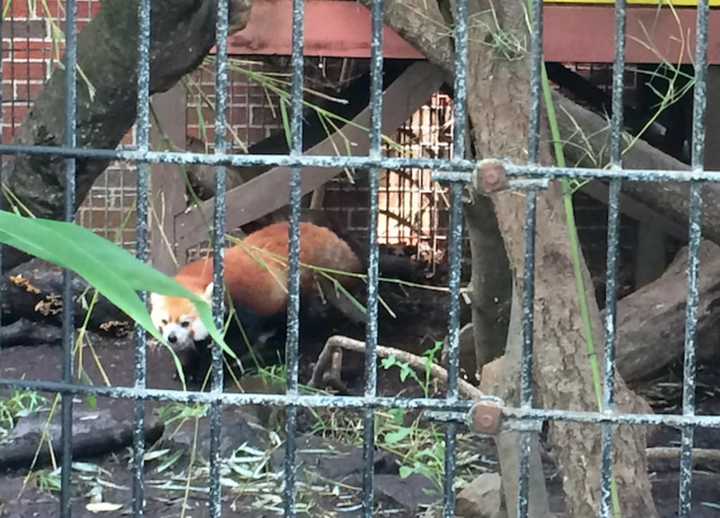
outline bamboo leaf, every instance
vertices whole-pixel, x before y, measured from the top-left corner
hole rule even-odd
[[[145,290],[163,295],[187,298],[196,305],[199,316],[214,340],[231,356],[236,357],[225,343],[219,330],[215,326],[210,306],[203,298],[187,290],[173,279],[140,261],[124,249],[76,224],[44,219],[23,217],[7,211],[0,211],[0,242],[14,247],[27,253],[75,272],[96,288],[99,292],[157,339],[164,343],[160,334],[153,324],[148,311],[136,292]]]

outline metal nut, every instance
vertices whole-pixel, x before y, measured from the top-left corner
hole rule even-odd
[[[471,410],[471,417],[472,429],[477,433],[488,434],[493,435],[499,432],[501,426],[502,416],[502,408],[495,404],[484,402],[475,404]]]
[[[475,187],[487,193],[492,193],[501,191],[509,187],[508,181],[505,167],[501,161],[494,159],[488,159],[478,162],[475,175]]]

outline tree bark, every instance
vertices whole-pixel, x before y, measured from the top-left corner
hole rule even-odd
[[[530,444],[528,486],[528,518],[544,518],[550,516],[549,503],[542,461],[539,432],[500,431],[495,438],[502,479],[505,506],[508,518],[517,518],[518,477],[520,462],[521,441],[524,434],[530,434]],[[517,290],[510,294],[511,305],[508,326],[506,350],[505,355],[491,362],[486,363],[482,369],[480,388],[482,393],[497,396],[506,402],[519,403],[519,389],[520,367],[522,355],[522,306],[518,298]]]
[[[534,371],[539,404],[546,408],[577,410],[597,410],[574,278],[571,251],[560,185],[553,181],[547,191],[538,194],[535,260],[535,361]],[[472,123],[476,157],[506,157],[520,163],[529,161],[525,146],[529,132],[530,85],[528,53],[520,54],[512,61],[496,55],[491,46],[470,44],[468,77],[468,108]],[[596,516],[599,511],[600,464],[601,435],[598,427],[555,422],[549,424],[551,445],[563,474],[563,487],[570,516]],[[623,514],[627,516],[656,516],[645,460],[646,429],[623,426],[616,430],[614,474],[621,500]],[[523,286],[524,256],[525,197],[508,191],[491,196],[517,287]],[[471,42],[491,41],[494,36],[486,27],[508,34],[520,41],[529,41],[522,3],[512,2],[494,5],[497,27],[489,11],[493,6],[474,1],[471,16],[475,16],[469,38]],[[583,260],[581,266],[590,308],[594,336],[600,337],[600,316],[587,268]],[[620,411],[629,411],[638,406],[638,399],[617,376],[617,401]],[[553,164],[548,144],[546,123],[543,110],[541,163]]]
[[[590,167],[602,167],[609,162],[609,126],[607,120],[591,112],[556,93],[554,98],[558,105],[558,120],[563,141],[567,143],[564,148],[570,165]],[[674,182],[639,182],[623,181],[622,191],[682,226],[687,227],[689,202],[689,184]],[[638,140],[623,156],[623,168],[628,169],[652,169],[690,171],[688,165],[656,149],[642,140]],[[703,213],[703,236],[720,245],[720,186],[709,182],[703,189],[704,208]]]
[[[507,340],[512,290],[512,277],[495,213],[489,199],[470,189],[469,201],[465,206],[464,213],[468,231],[472,261],[471,284],[472,318],[475,349],[474,353],[475,367],[474,373],[478,379],[484,365],[503,354]]]
[[[63,276],[61,268],[38,259],[32,259],[9,271],[0,278],[0,309],[2,313],[3,329],[6,324],[20,320],[24,320],[58,326],[62,326],[62,310]],[[121,335],[126,333],[132,329],[131,322],[126,315],[104,297],[99,294],[89,317],[87,313],[90,308],[94,290],[80,276],[73,276],[72,283],[74,310],[79,324],[87,319],[88,328]]]
[[[578,410],[596,410],[596,405],[577,300],[566,224],[559,185],[553,182],[549,189],[538,196],[538,218],[536,252],[535,342],[535,378],[538,388],[538,403],[544,407]],[[492,42],[497,30],[515,37],[521,42],[528,42],[525,13],[520,2],[487,3],[476,0],[471,3],[470,44],[468,78],[468,110],[473,129],[475,155],[481,157],[502,157],[525,163],[528,159],[526,145],[528,133],[529,79],[527,54],[520,54],[512,61],[495,54]],[[598,427],[552,422],[550,426],[550,439],[563,475],[563,486],[570,516],[593,516],[598,514],[599,498],[600,433]],[[448,24],[437,14],[441,12],[436,2],[411,2],[407,0],[387,1],[385,21],[433,61],[451,72],[453,51],[450,45]],[[615,437],[615,474],[625,516],[656,516],[645,460],[645,429],[624,426],[617,429]],[[517,287],[522,287],[524,250],[523,237],[525,198],[515,193],[499,193],[491,197]],[[622,412],[641,406],[642,401],[629,390],[618,375],[617,384],[617,402]],[[583,261],[582,267],[588,292],[594,335],[600,337],[600,316],[587,269]],[[542,163],[551,163],[546,130],[543,124]],[[492,8],[497,19],[488,14]]]
[[[89,90],[86,80],[78,73],[77,92],[77,146],[81,148],[115,149],[135,122],[137,97],[137,0],[106,0],[99,14],[79,33],[77,51],[78,65],[94,90]],[[152,5],[150,63],[150,94],[164,92],[199,65],[215,43],[216,3],[210,0],[153,0]],[[34,156],[18,156],[7,161],[1,177],[5,185],[37,218],[61,219],[64,209],[64,160],[60,157]],[[34,103],[14,143],[22,145],[61,146],[64,142],[65,71],[57,67]],[[109,164],[104,160],[77,160],[76,205],[81,203],[95,180]],[[249,17],[251,0],[232,0],[230,13],[231,31],[236,31],[244,27]],[[7,247],[3,259],[3,269],[7,270],[26,260],[27,256]]]
[[[683,248],[663,275],[656,281],[621,299],[618,304],[617,328],[618,332],[617,361],[619,371],[627,382],[641,380],[657,372],[683,355],[687,294],[687,276],[688,254],[687,248]],[[700,302],[698,310],[698,355],[716,355],[720,333],[718,327],[720,317],[720,247],[706,240],[701,247]]]

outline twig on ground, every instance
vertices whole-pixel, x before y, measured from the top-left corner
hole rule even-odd
[[[364,353],[366,349],[366,343],[348,337],[336,335],[329,338],[319,356],[313,370],[309,385],[315,388],[331,387],[346,393],[347,388],[341,378],[342,356],[343,350]],[[426,368],[426,359],[406,351],[394,348],[377,345],[377,358],[385,358],[393,356],[399,360],[406,363],[414,369],[424,372]],[[460,397],[464,399],[478,400],[484,396],[480,390],[464,380],[458,379],[458,386]],[[448,380],[447,370],[436,364],[431,364],[430,371],[434,379],[446,385]]]

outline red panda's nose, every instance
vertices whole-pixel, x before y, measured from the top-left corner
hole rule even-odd
[[[177,337],[174,333],[170,333],[172,334],[169,334],[168,339],[169,343],[173,344],[177,342]]]

